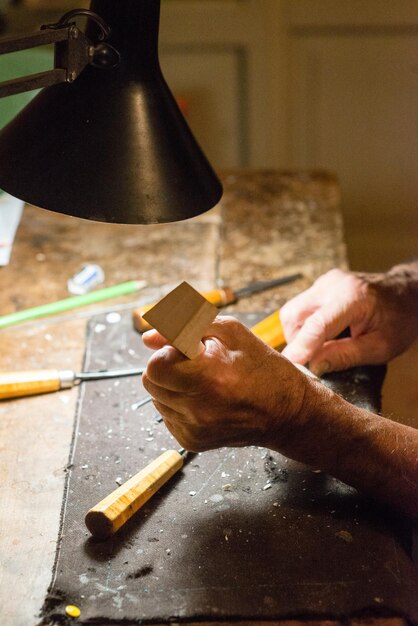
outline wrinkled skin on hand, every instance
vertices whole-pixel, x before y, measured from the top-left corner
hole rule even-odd
[[[389,504],[418,521],[418,439],[416,430],[350,404],[325,386],[302,373],[289,361],[257,338],[239,322],[231,318],[217,318],[203,338],[204,350],[194,360],[189,360],[174,348],[155,330],[144,334],[144,343],[156,351],[151,357],[142,378],[145,387],[151,395],[168,428],[185,449],[197,452],[225,446],[260,445],[280,452],[293,459],[315,466],[379,500]]]
[[[308,289],[294,298],[282,307],[280,316],[288,345],[282,353],[294,363],[309,364],[310,370],[319,375],[327,371],[337,371],[364,364],[382,364],[398,355],[411,345],[418,335],[418,264],[399,265],[386,274],[352,273],[334,269],[322,276]],[[347,326],[351,332],[351,338],[335,339]]]
[[[226,446],[262,445],[267,447],[274,440],[276,448],[282,436],[286,438],[293,429],[286,427],[293,421],[303,419],[305,389],[307,377],[284,358],[257,338],[237,320],[227,317],[217,317],[202,340],[206,350],[193,360],[187,359],[174,348],[156,331],[150,331],[143,335],[145,345],[155,350],[142,377],[143,384],[152,397],[168,428],[183,447],[191,451],[201,451]]]
[[[219,317],[209,328],[203,340],[204,349],[194,360],[189,360],[174,348],[155,330],[144,334],[144,344],[155,350],[143,375],[143,382],[170,431],[185,449],[196,452],[226,446],[260,445],[280,452],[291,458],[319,468],[418,521],[418,438],[416,430],[350,404],[325,386],[302,373],[289,361],[257,338],[236,319]],[[284,324],[290,344],[287,351],[297,360],[319,366],[321,358],[332,358],[335,369],[363,362],[381,362],[397,354],[412,341],[417,331],[417,275],[396,270],[384,275],[351,274],[335,270],[320,278],[312,287],[284,309]],[[333,341],[332,339],[349,325],[353,338]]]

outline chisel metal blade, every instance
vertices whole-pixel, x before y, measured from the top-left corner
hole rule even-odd
[[[81,381],[85,381],[98,380],[110,378],[125,377],[138,375],[142,375],[146,368],[131,368],[129,369],[112,370],[108,370],[89,372],[81,372],[76,374],[76,379]]]
[[[297,273],[290,275],[281,277],[268,281],[262,281],[253,283],[242,288],[234,291],[234,293],[237,299],[270,289],[280,285],[286,284],[297,280],[303,277],[301,273]]]

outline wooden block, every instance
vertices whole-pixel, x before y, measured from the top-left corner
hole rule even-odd
[[[207,329],[218,313],[218,309],[187,283],[183,282],[168,294],[143,316],[150,325],[157,330],[175,347],[186,356],[191,359],[196,357],[201,351],[201,339]]]
[[[201,295],[217,307],[223,307],[229,304],[236,302],[236,298],[234,293],[230,287],[223,287],[225,288],[204,292]],[[144,305],[133,310],[132,315],[134,328],[141,333],[151,329],[152,327],[144,318],[144,314],[152,308],[156,303]]]

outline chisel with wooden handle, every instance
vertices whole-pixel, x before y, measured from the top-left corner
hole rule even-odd
[[[176,472],[182,468],[187,454],[186,450],[182,449],[180,451],[172,450],[166,451],[92,508],[87,513],[85,517],[85,524],[93,536],[102,539],[110,537],[136,513]]]
[[[286,343],[283,328],[280,319],[280,310],[277,310],[265,318],[255,325],[251,327],[251,332],[272,348],[277,349],[284,347],[285,343]]]
[[[302,274],[299,273],[281,277],[273,280],[257,282],[237,290],[233,291],[230,287],[226,287],[202,293],[206,300],[218,307],[223,307],[233,303],[245,297],[268,290],[272,288],[292,282],[302,278]],[[151,329],[153,327],[144,319],[144,315],[156,305],[153,303],[134,309],[132,314],[133,318],[133,322],[135,329],[141,333]]]
[[[58,370],[52,369],[23,371],[17,372],[0,372],[0,400],[39,394],[47,393],[70,388],[83,381],[88,381],[139,375],[143,374],[144,368],[132,368],[128,369],[76,373],[71,370]]]

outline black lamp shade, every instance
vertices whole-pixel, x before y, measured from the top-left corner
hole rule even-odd
[[[204,212],[216,204],[221,197],[222,189],[218,179],[194,138],[161,73],[158,58],[158,32],[160,0],[93,0],[90,9],[100,15],[112,29],[109,43],[120,52],[121,62],[115,69],[104,69],[88,66],[72,84],[62,84],[46,88],[15,118],[0,133],[0,187],[15,196],[35,205],[69,215],[93,220],[120,223],[161,223],[186,219]]]

